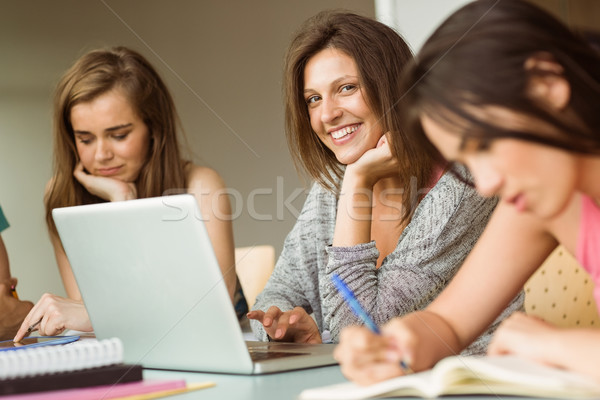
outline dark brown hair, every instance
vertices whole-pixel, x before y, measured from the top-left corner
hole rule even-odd
[[[46,221],[51,234],[57,234],[51,213],[53,208],[101,202],[105,201],[88,192],[73,176],[74,169],[79,160],[70,118],[72,108],[78,104],[88,102],[113,89],[119,89],[129,100],[134,110],[146,124],[150,133],[150,147],[147,160],[136,182],[138,198],[161,196],[165,190],[185,188],[185,163],[181,159],[177,136],[177,129],[180,125],[172,98],[167,88],[158,74],[146,59],[138,53],[125,47],[116,47],[111,49],[94,50],[80,57],[63,76],[56,88],[54,100],[54,152],[53,175],[45,197]]]
[[[379,118],[384,132],[390,131],[393,144],[399,149],[396,154],[402,160],[399,175],[406,186],[403,198],[404,219],[410,218],[414,209],[417,187],[426,187],[430,182],[433,169],[432,158],[426,153],[416,151],[411,145],[405,145],[406,136],[401,127],[398,106],[402,94],[398,79],[406,64],[412,60],[412,53],[402,37],[391,28],[375,20],[349,12],[339,11],[324,11],[307,20],[301,27],[292,41],[285,58],[284,85],[286,131],[289,147],[298,169],[303,168],[311,177],[330,190],[339,189],[339,182],[344,170],[332,152],[320,140],[311,127],[307,105],[304,96],[304,69],[309,59],[323,49],[330,48],[344,52],[356,62],[359,74],[360,83],[371,111]]]
[[[515,0],[479,0],[465,6],[454,13],[429,38],[418,54],[416,62],[406,69],[403,81],[406,93],[402,110],[405,127],[413,133],[415,141],[431,152],[431,146],[424,133],[419,118],[424,114],[462,137],[475,139],[484,145],[495,138],[513,138],[535,142],[579,153],[600,154],[600,55],[588,42],[545,11],[525,1]],[[531,76],[553,74],[551,72],[525,68],[526,61],[532,57],[545,57],[561,66],[563,72],[556,72],[569,82],[571,90],[567,113],[552,113],[529,94],[527,88]],[[557,134],[550,134],[530,128],[518,130],[503,125],[503,120],[486,121],[469,111],[487,106],[496,106],[526,115],[554,128]]]

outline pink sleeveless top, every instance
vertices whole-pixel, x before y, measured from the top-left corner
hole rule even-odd
[[[580,224],[576,253],[576,258],[584,268],[588,271],[592,278],[594,283],[594,297],[600,312],[600,209],[594,202],[592,198],[582,195],[582,204]]]

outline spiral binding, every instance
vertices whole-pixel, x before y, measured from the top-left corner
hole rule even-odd
[[[110,339],[98,340],[87,339],[63,345],[46,346],[0,352],[0,379],[8,379],[80,370],[123,363],[123,346],[119,337]]]

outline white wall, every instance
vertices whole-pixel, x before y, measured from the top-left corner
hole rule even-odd
[[[234,204],[242,214],[234,221],[236,245],[272,244],[279,250],[304,200],[304,185],[293,168],[283,133],[283,111],[281,99],[281,71],[283,55],[293,32],[305,19],[326,8],[345,8],[371,17],[375,17],[375,5],[369,0],[306,0],[298,1],[262,0],[203,1],[187,0],[163,1],[159,0],[99,1],[57,0],[50,2],[28,0],[18,1],[0,0],[0,203],[12,226],[1,235],[8,248],[13,275],[19,278],[20,297],[37,300],[44,291],[64,294],[45,227],[42,197],[45,184],[51,175],[51,95],[58,78],[75,59],[86,51],[99,46],[125,45],[137,49],[155,65],[172,91],[196,162],[211,166],[221,173],[229,187],[238,192],[240,201]],[[390,10],[396,28],[416,49],[445,15],[465,1],[453,0],[376,0],[378,16],[384,21],[383,10]],[[254,199],[254,214],[248,211],[249,199]],[[284,204],[289,195],[293,199]]]
[[[304,188],[293,167],[284,137],[281,95],[281,71],[283,55],[293,32],[304,20],[322,9],[343,7],[374,18],[374,4],[369,0],[306,0],[298,1],[262,0],[201,1],[189,0],[111,0],[97,1],[57,0],[49,2],[28,0],[16,1],[0,0],[0,197],[0,203],[12,227],[1,234],[8,248],[13,275],[20,279],[19,296],[35,301],[46,291],[64,294],[45,227],[42,199],[44,186],[51,175],[51,95],[58,78],[75,59],[86,51],[99,46],[125,45],[136,49],[146,56],[160,72],[173,94],[196,161],[214,168],[222,174],[228,186],[239,193],[241,214],[234,222],[236,245],[272,244],[279,250],[295,219],[294,210],[299,210],[304,200],[303,193],[285,208],[284,200]],[[248,212],[248,201],[254,196],[256,214]]]
[[[419,50],[422,45],[440,23],[444,20],[454,11],[471,0],[375,0],[376,17],[379,21],[383,22],[392,27],[402,35],[415,53]]]
[[[18,292],[22,298],[36,299],[42,294],[44,289],[60,294],[64,293],[44,224],[44,213],[42,199],[45,183],[50,178],[51,140],[49,133],[50,110],[47,92],[42,90],[9,88],[3,86],[0,92],[0,204],[11,226],[1,234],[7,248],[12,266],[11,271],[19,280]]]

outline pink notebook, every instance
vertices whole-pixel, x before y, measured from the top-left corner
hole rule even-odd
[[[1,397],[2,400],[104,400],[133,395],[151,393],[160,391],[178,389],[187,387],[185,380],[141,380],[143,381],[110,385],[97,386],[82,388],[32,393],[4,396]]]

